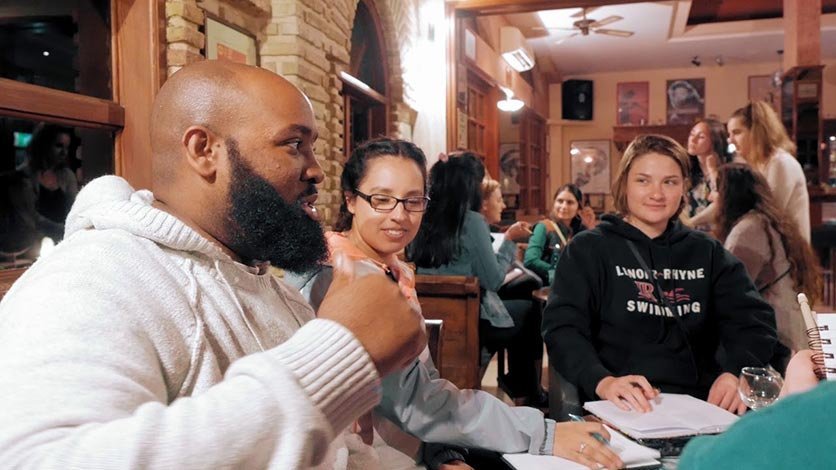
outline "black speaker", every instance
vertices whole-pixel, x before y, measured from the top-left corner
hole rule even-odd
[[[562,118],[569,120],[593,120],[593,80],[572,80],[567,80],[562,83]]]

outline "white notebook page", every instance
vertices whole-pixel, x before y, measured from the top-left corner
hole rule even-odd
[[[659,463],[660,456],[659,451],[639,445],[611,428],[606,427],[611,436],[610,446],[619,456],[628,468],[648,466]],[[527,454],[506,454],[502,457],[517,470],[587,470],[586,466],[560,457],[552,456],[542,456]]]
[[[645,413],[621,410],[613,403],[605,400],[584,403],[584,408],[634,438],[663,438],[705,433],[716,433],[724,430],[738,419],[735,415],[716,406],[688,395],[663,393],[651,401],[652,411]]]

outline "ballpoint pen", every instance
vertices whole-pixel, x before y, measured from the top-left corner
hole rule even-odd
[[[607,445],[611,443],[598,432],[594,432],[590,433],[595,439],[602,443]],[[572,421],[581,422],[587,422],[582,417],[571,413],[567,415]]]

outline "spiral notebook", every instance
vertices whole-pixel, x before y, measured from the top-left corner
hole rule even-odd
[[[808,341],[810,347],[814,352],[813,359],[817,367],[816,371],[820,378],[830,380],[836,380],[836,341],[836,313],[821,313],[815,314],[816,327],[807,329]]]
[[[583,406],[588,411],[633,439],[663,439],[706,434],[720,433],[737,421],[737,416],[721,408],[688,395],[681,394],[661,393],[657,398],[651,401],[652,411],[645,413],[640,413],[633,411],[624,411],[608,400],[586,402]]]

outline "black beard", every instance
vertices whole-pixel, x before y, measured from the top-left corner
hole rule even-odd
[[[328,250],[322,229],[318,222],[310,218],[298,202],[288,203],[268,181],[254,172],[250,166],[242,159],[234,139],[227,139],[226,144],[232,172],[227,213],[227,246],[245,261],[268,261],[274,266],[293,272],[308,272],[316,268],[327,258]],[[301,197],[315,193],[316,189],[312,181],[310,187]]]

